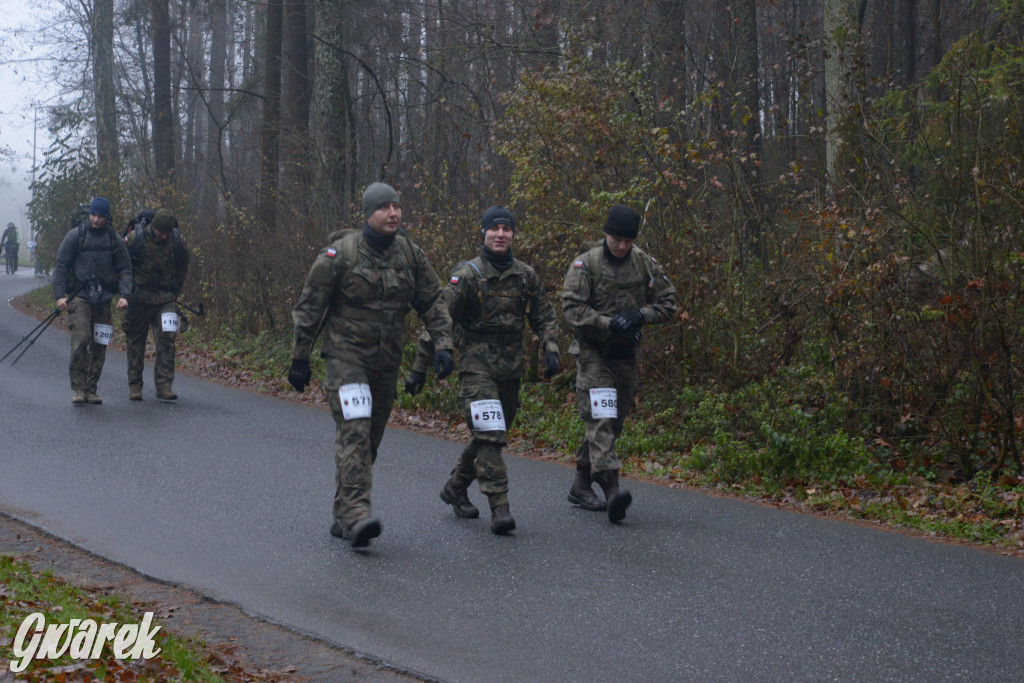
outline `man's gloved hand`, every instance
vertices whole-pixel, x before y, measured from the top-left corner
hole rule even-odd
[[[613,317],[609,325],[609,329],[614,333],[632,343],[639,343],[642,337],[641,325],[645,322],[642,313],[638,310],[621,312]]]
[[[452,373],[454,369],[454,359],[451,351],[446,349],[440,349],[435,352],[434,357],[433,368],[438,378],[442,380]]]
[[[560,358],[558,352],[552,351],[547,351],[543,357],[544,373],[545,378],[549,379],[560,371]]]
[[[424,387],[426,378],[424,373],[417,371],[411,371],[405,381],[405,390],[409,395],[416,396]]]
[[[304,391],[311,378],[312,373],[308,360],[297,359],[293,359],[291,365],[287,378],[288,382],[300,393]]]

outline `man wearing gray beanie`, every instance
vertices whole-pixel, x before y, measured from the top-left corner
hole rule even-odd
[[[442,294],[441,284],[425,255],[400,228],[402,210],[398,193],[388,184],[376,182],[367,187],[361,200],[365,221],[360,231],[347,232],[323,249],[315,259],[293,311],[294,335],[291,366],[287,379],[297,391],[304,391],[312,376],[308,355],[322,326],[323,334],[321,353],[326,362],[326,377],[322,381],[336,425],[335,457],[336,471],[331,534],[350,542],[353,548],[364,548],[381,533],[381,522],[371,514],[372,469],[394,403],[408,310],[415,309],[434,345],[434,370],[443,378],[454,370],[450,318]]]
[[[613,445],[622,430],[625,417],[632,406],[637,387],[637,368],[642,325],[671,321],[676,311],[676,292],[659,264],[634,245],[640,226],[640,215],[630,207],[615,204],[610,210],[604,227],[605,239],[601,244],[577,256],[566,274],[562,290],[563,316],[577,336],[568,351],[577,356],[576,390],[579,414],[585,425],[585,438],[576,451],[577,471],[568,495],[569,502],[585,510],[606,511],[611,522],[621,522],[633,496],[619,485],[620,461]],[[594,492],[590,482],[597,482],[606,496],[603,503]]]

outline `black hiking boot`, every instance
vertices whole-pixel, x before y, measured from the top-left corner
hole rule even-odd
[[[360,548],[367,547],[370,543],[371,539],[378,537],[381,532],[381,522],[374,517],[367,517],[357,522],[350,527],[346,528],[335,522],[329,532],[334,536],[350,542],[353,548]]]
[[[515,520],[511,517],[510,512],[509,505],[500,505],[492,509],[491,532],[497,535],[506,535],[512,530],[516,528]]]
[[[573,505],[589,511],[606,511],[607,504],[598,498],[592,488],[591,474],[589,465],[584,466],[577,463],[576,474],[567,497],[568,501]]]
[[[469,501],[466,489],[458,489],[453,485],[451,480],[448,480],[440,493],[440,497],[443,502],[451,506],[458,517],[467,518],[475,518],[479,517],[479,510]]]
[[[628,490],[618,488],[619,470],[605,470],[593,473],[593,479],[603,490],[607,503],[607,509],[609,521],[616,523],[621,521],[625,516],[626,510],[632,501],[632,496]]]

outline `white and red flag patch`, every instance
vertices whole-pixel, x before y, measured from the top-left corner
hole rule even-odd
[[[333,248],[334,247],[329,247],[326,251],[326,255],[330,258],[335,258],[337,254],[337,249]]]

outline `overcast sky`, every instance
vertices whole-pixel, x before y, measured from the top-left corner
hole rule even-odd
[[[27,226],[26,205],[30,198],[29,186],[31,179],[33,147],[33,120],[36,108],[48,98],[46,64],[42,62],[34,35],[40,17],[46,15],[51,7],[48,0],[0,0],[0,148],[12,148],[16,154],[14,158],[0,157],[0,226],[13,221],[23,233]],[[36,155],[39,160],[48,144],[44,122],[40,121],[36,142]]]

